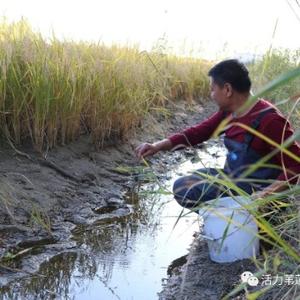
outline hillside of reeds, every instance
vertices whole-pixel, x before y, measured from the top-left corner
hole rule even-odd
[[[99,43],[64,41],[58,40],[54,36],[49,40],[34,32],[26,21],[10,24],[2,21],[0,28],[0,135],[3,140],[7,140],[16,145],[29,141],[37,151],[42,151],[45,147],[50,148],[73,141],[83,134],[89,134],[97,148],[101,147],[105,141],[113,138],[124,139],[142,122],[146,115],[163,107],[167,102],[182,99],[189,101],[201,98],[207,98],[209,94],[208,70],[213,63],[198,59],[178,57],[156,51],[146,52],[134,47],[114,46],[109,47]],[[299,197],[300,191],[299,186],[279,194],[271,196],[263,202],[262,206],[267,203],[274,207],[266,213],[256,214],[255,218],[273,247],[271,254],[263,253],[265,259],[256,262],[261,274],[298,274],[300,261],[299,248]],[[266,54],[252,62],[248,65],[253,83],[253,90],[255,94],[279,76],[300,68],[300,51],[294,51],[270,49]],[[261,96],[271,100],[287,115],[298,132],[300,124],[300,78],[299,74],[288,81],[284,75],[281,79],[284,84],[275,84]],[[246,290],[248,299],[255,299],[263,294],[263,290],[250,293]],[[297,289],[297,285],[287,288],[285,300]],[[263,218],[267,215],[273,217],[274,222],[268,222]],[[244,288],[240,286],[232,295]],[[224,186],[229,186],[228,182],[224,182]]]
[[[190,101],[194,98],[204,97],[208,95],[208,85],[207,72],[209,65],[205,61],[189,58],[182,58],[171,55],[167,55],[154,51],[149,53],[140,51],[136,47],[107,46],[95,43],[64,41],[60,41],[54,37],[46,41],[40,34],[33,31],[25,20],[9,24],[5,22],[0,23],[0,60],[1,64],[0,73],[0,133],[2,137],[9,138],[15,145],[29,140],[38,151],[45,147],[50,148],[58,144],[65,144],[77,138],[80,134],[89,133],[97,147],[101,146],[105,140],[112,137],[123,138],[142,121],[145,115],[155,107],[164,105],[168,99],[186,99]]]

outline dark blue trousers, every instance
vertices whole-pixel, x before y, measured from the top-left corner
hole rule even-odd
[[[217,169],[211,168],[205,169],[199,169],[193,174],[186,176],[180,177],[174,182],[173,189],[174,196],[176,200],[182,207],[187,208],[193,208],[198,206],[202,202],[208,201],[216,198],[220,196],[223,197],[229,196],[233,194],[236,195],[236,191],[231,190],[226,187],[215,182],[211,179],[208,180],[205,176],[198,174],[198,172],[210,175],[216,178],[220,178],[220,175]],[[236,185],[246,192],[250,194],[256,189],[251,185],[244,182],[236,183]]]

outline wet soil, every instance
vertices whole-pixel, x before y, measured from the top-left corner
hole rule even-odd
[[[166,282],[163,290],[159,295],[159,300],[182,300],[198,300],[202,299],[217,300],[221,299],[231,292],[236,287],[241,283],[240,277],[243,272],[248,271],[255,273],[256,269],[252,261],[247,259],[230,263],[217,263],[210,260],[207,243],[196,236],[189,250],[189,254],[184,259],[182,265],[181,263],[171,271],[170,276]],[[246,299],[244,292],[238,296],[231,297],[228,299]]]

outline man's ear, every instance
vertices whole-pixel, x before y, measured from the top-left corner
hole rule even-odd
[[[233,89],[231,84],[229,83],[225,83],[224,86],[225,92],[227,97],[231,97],[233,93]]]

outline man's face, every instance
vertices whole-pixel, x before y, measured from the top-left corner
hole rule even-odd
[[[230,85],[225,83],[224,86],[220,86],[216,83],[214,82],[212,78],[210,80],[210,93],[211,97],[217,104],[221,110],[229,110],[231,103],[230,99],[232,94],[232,89]]]

